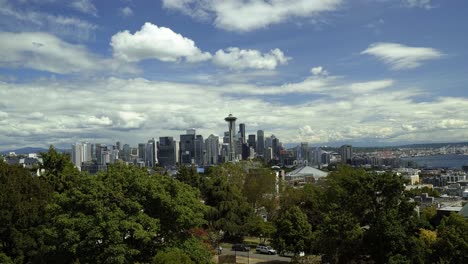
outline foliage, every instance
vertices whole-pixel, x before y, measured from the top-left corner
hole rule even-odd
[[[182,250],[178,248],[171,248],[156,254],[156,255],[153,260],[153,264],[192,264],[197,263],[192,261],[188,255]]]
[[[40,231],[40,227],[44,224],[45,209],[51,197],[52,187],[42,178],[36,177],[32,177],[28,170],[16,165],[9,165],[0,160],[0,251],[7,255],[2,258],[7,259],[7,256],[16,262],[30,262],[41,249],[40,241],[37,235]]]
[[[204,183],[204,192],[203,194],[206,205],[211,206],[206,215],[208,225],[216,230],[222,230],[225,234],[225,239],[237,241],[242,240],[243,236],[247,234],[247,230],[245,227],[248,219],[254,215],[254,209],[247,201],[239,189],[239,186],[232,183],[232,180],[228,177],[234,177],[227,175],[217,175],[215,174],[206,179]]]
[[[442,263],[465,263],[468,259],[468,221],[462,216],[453,212],[448,217],[444,217],[437,229],[437,239],[434,246],[434,251],[433,260]]]
[[[261,169],[251,169],[247,175],[246,174],[245,181],[243,187],[243,193],[249,203],[251,203],[254,208],[257,208],[266,203],[266,201],[271,200],[271,196],[275,193],[276,175],[272,170],[263,168]],[[267,198],[266,195],[270,195],[270,198]]]
[[[279,252],[287,252],[285,251],[296,253],[296,254],[302,251],[309,251],[309,247],[311,238],[311,226],[307,220],[307,216],[301,211],[299,207],[295,206],[291,207],[282,209],[274,223],[276,230],[275,234],[273,236],[273,244]]]
[[[427,193],[429,196],[434,197],[440,197],[440,192],[432,188],[430,188],[426,186],[425,186],[421,188],[415,188],[410,190],[406,190],[405,192],[405,196],[413,198],[411,197],[419,196],[424,193]]]

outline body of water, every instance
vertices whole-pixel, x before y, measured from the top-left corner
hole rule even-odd
[[[427,168],[450,168],[461,169],[463,165],[468,165],[468,155],[460,155],[450,154],[448,155],[443,155],[423,156],[413,157],[401,158],[401,160],[407,161],[411,161],[416,162],[419,166]]]

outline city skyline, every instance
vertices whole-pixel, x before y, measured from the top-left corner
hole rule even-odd
[[[45,147],[51,144],[62,148],[76,142],[110,143],[119,141],[134,145],[154,137],[178,137],[185,129],[193,128],[206,139],[211,133],[222,137],[227,128],[224,119],[230,112],[245,126],[246,136],[263,129],[265,136],[276,135],[285,145],[307,142],[311,145],[391,146],[411,143],[462,142],[468,138],[467,50],[468,38],[461,33],[468,21],[464,13],[468,8],[467,1],[407,0],[352,1],[338,0],[251,1],[171,0],[141,2],[76,0],[70,1],[18,1],[0,0],[0,129],[0,150],[15,149],[28,146]]]

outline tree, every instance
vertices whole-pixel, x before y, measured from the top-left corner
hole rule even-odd
[[[468,221],[462,216],[452,212],[448,217],[444,217],[437,229],[437,239],[434,245],[433,261],[441,263],[465,263],[468,259]]]
[[[273,245],[281,252],[293,252],[297,254],[302,251],[310,251],[311,227],[307,220],[307,216],[296,206],[292,206],[281,210],[277,218],[274,222],[274,224],[276,231],[273,236]]]
[[[9,258],[15,262],[31,262],[42,248],[38,234],[45,221],[45,215],[46,207],[51,197],[52,188],[43,178],[37,177],[32,177],[29,170],[16,165],[9,165],[0,160],[0,251],[5,254],[5,259]]]
[[[203,195],[206,205],[211,206],[205,217],[210,227],[225,232],[225,239],[236,241],[242,240],[243,236],[247,234],[247,230],[245,227],[248,219],[254,215],[254,208],[247,201],[239,189],[239,187],[231,182],[228,175],[213,175],[204,180]]]
[[[275,194],[276,178],[275,174],[272,170],[263,168],[261,169],[250,169],[248,174],[246,175],[245,180],[243,187],[243,193],[249,203],[251,203],[254,208],[258,208],[259,206],[263,204],[267,201],[271,201],[273,196]]]
[[[109,166],[107,171],[94,176],[80,174],[75,180],[75,187],[55,194],[54,203],[49,206],[52,231],[48,242],[56,248],[50,251],[46,256],[47,263],[59,260],[63,262],[89,262],[110,263],[149,262],[159,252],[175,244],[179,245],[191,237],[189,229],[202,225],[205,207],[198,199],[199,193],[189,186],[171,178],[159,175],[150,175],[147,171],[132,166],[128,167],[122,164],[118,164],[113,166]]]
[[[44,179],[45,177],[52,186],[53,186],[55,191],[60,192],[64,191],[66,189],[72,188],[75,179],[79,173],[79,172],[72,163],[68,154],[61,154],[51,145],[48,151],[40,154],[43,161],[40,168],[45,170]]]
[[[404,257],[412,258],[409,244],[418,233],[417,220],[414,210],[414,204],[409,202],[403,193],[405,180],[398,175],[389,173],[377,174],[360,169],[354,169],[343,165],[338,171],[333,172],[327,177],[323,192],[315,192],[321,199],[328,202],[319,204],[318,210],[321,214],[321,222],[315,236],[314,248],[320,253],[330,254],[335,262],[350,262],[369,255],[374,261],[381,263],[389,262],[391,257],[400,254]]]
[[[157,254],[156,255],[153,260],[153,264],[193,264],[196,262],[193,262],[190,258],[185,252],[178,248],[171,248],[164,251],[162,251]]]

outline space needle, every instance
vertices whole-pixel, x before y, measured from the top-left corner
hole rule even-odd
[[[229,136],[229,150],[228,161],[234,161],[235,159],[235,141],[234,143],[235,129],[236,127],[235,122],[237,118],[235,117],[231,114],[229,114],[229,116],[225,118],[225,121],[228,122]]]

